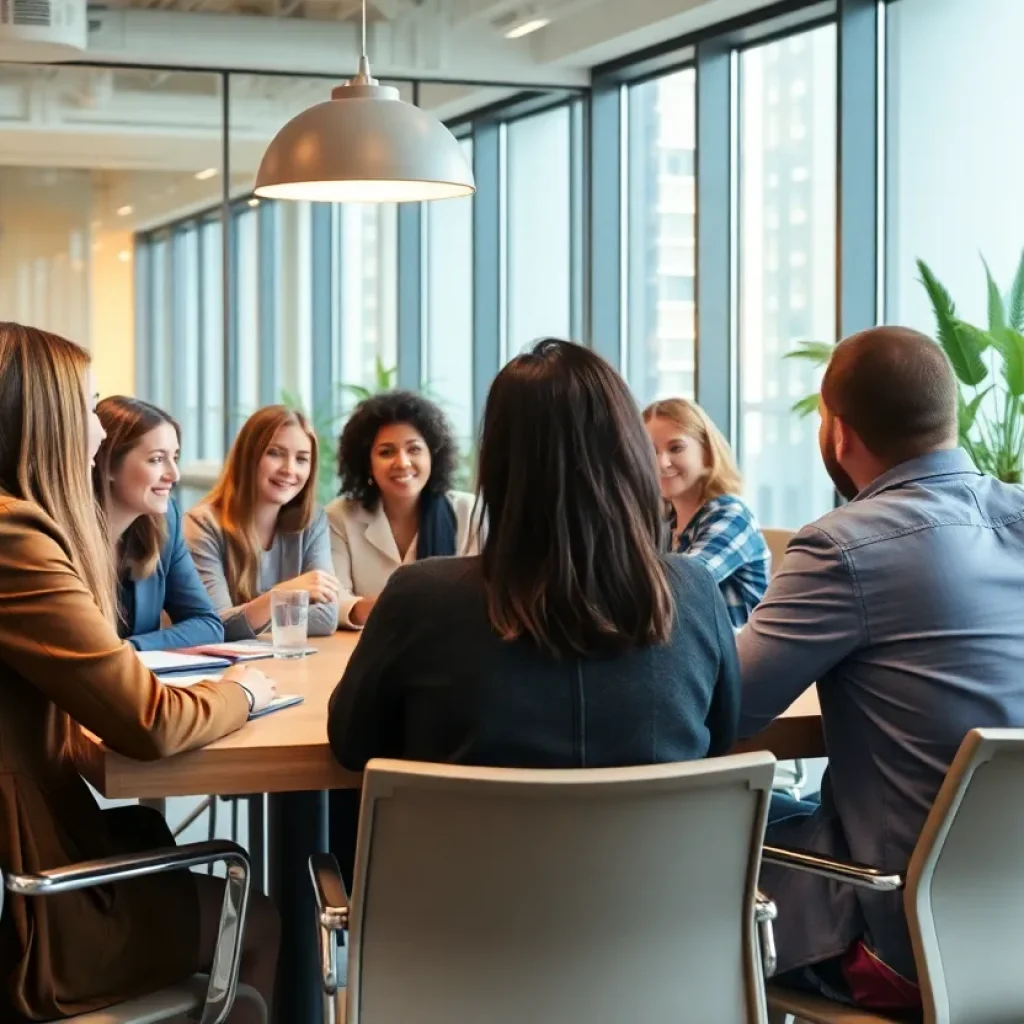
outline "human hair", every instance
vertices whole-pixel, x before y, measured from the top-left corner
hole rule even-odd
[[[547,338],[507,363],[492,383],[484,414],[479,455],[479,504],[488,527],[481,558],[489,619],[496,633],[505,641],[525,636],[552,656],[606,657],[668,640],[673,623],[673,599],[659,551],[661,530],[660,495],[655,462],[637,407],[624,381],[602,358],[578,344]]]
[[[113,478],[120,469],[127,454],[135,448],[147,433],[165,424],[173,427],[180,447],[181,435],[180,426],[167,412],[138,398],[118,395],[105,398],[95,408],[106,435],[94,459],[93,476],[94,492],[105,514],[109,517],[113,501]],[[151,576],[158,564],[161,550],[166,540],[166,515],[142,514],[135,519],[119,540],[116,562],[118,571],[128,570],[135,581]],[[108,545],[113,540],[108,536]]]
[[[225,573],[228,587],[234,601],[247,602],[255,598],[262,547],[256,532],[256,511],[259,495],[259,464],[278,430],[289,425],[299,426],[309,439],[311,450],[310,476],[301,491],[280,509],[277,522],[277,532],[286,534],[303,532],[312,521],[315,508],[318,438],[302,412],[280,405],[263,407],[249,417],[234,440],[217,483],[205,499],[217,515],[226,539],[226,558]]]
[[[647,406],[642,414],[645,423],[655,419],[664,419],[673,423],[687,435],[697,441],[704,449],[708,472],[701,482],[700,503],[728,494],[737,495],[742,491],[742,478],[729,443],[705,411],[696,403],[683,398],[670,398],[656,401]]]
[[[0,321],[0,486],[14,497],[37,504],[57,525],[68,540],[71,561],[103,614],[113,625],[116,621],[112,559],[104,537],[89,471],[89,407],[85,391],[90,356],[83,348],[55,334],[14,323]]]
[[[338,442],[337,465],[341,495],[359,502],[367,511],[375,508],[380,494],[373,478],[371,454],[376,437],[383,427],[401,423],[408,424],[421,434],[431,454],[431,474],[424,488],[427,493],[443,495],[451,490],[457,462],[458,449],[452,428],[445,414],[437,404],[419,394],[408,391],[390,391],[366,398],[357,405],[343,428]]]
[[[15,498],[35,504],[57,525],[67,542],[70,561],[112,629],[116,622],[113,565],[92,488],[89,469],[89,406],[86,394],[86,374],[91,359],[84,349],[58,335],[10,322],[0,322],[0,488]],[[55,720],[53,737],[55,757],[69,757],[74,731],[70,717],[61,712]]]
[[[835,348],[822,380],[821,397],[826,410],[852,429],[874,456],[890,467],[935,450],[955,444],[957,435],[957,388],[952,368],[942,348],[923,333],[900,326],[881,326],[862,331],[841,341]]]

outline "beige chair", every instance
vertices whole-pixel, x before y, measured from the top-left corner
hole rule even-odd
[[[911,857],[905,881],[904,901],[922,995],[924,1024],[1016,1024],[1024,1020],[1024,982],[1020,979],[1024,956],[1024,815],[1019,812],[1024,783],[1024,729],[978,729],[968,733],[945,779]],[[902,1019],[843,1007],[820,998],[799,994],[771,984],[767,993],[774,1020],[782,1021],[785,1013],[815,1024],[885,1024]],[[835,862],[801,855],[765,847],[763,861],[816,872],[830,878],[878,888],[881,876]],[[904,884],[900,876],[888,876],[890,889]]]
[[[255,1006],[266,1021],[266,1009],[258,992],[237,982],[250,882],[249,860],[244,850],[232,842],[212,841],[87,862],[33,874],[3,873],[0,894],[0,908],[4,890],[26,897],[39,898],[155,874],[223,862],[227,871],[215,959],[210,976],[197,976],[173,987],[111,1007],[63,1019],[61,1024],[152,1024],[186,1016],[203,1024],[222,1024],[237,998],[245,998]],[[154,942],[159,942],[160,907],[154,907]]]
[[[760,752],[697,762],[630,768],[551,771],[472,768],[383,760],[370,761],[364,779],[351,910],[333,857],[318,854],[310,863],[320,919],[325,988],[325,1021],[352,1024],[663,1024],[668,1021],[756,1024],[766,1021],[757,923],[770,949],[771,904],[757,900],[756,881],[774,764],[771,754]],[[342,928],[349,932],[348,986],[337,1009],[331,996],[338,984],[336,937]]]

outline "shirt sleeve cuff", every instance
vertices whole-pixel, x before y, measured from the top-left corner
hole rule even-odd
[[[351,616],[353,609],[360,599],[357,595],[346,597],[340,597],[338,603],[338,614],[337,619],[339,628],[351,630],[362,630],[362,626],[353,622]]]

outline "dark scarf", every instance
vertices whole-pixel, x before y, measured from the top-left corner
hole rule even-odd
[[[447,496],[424,492],[420,497],[419,508],[419,530],[417,542],[417,560],[441,556],[452,556],[456,554],[457,531],[457,520],[454,508]]]

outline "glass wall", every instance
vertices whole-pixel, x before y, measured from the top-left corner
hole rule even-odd
[[[506,157],[505,227],[507,237],[505,359],[513,357],[535,339],[546,336],[569,338],[572,330],[572,212],[571,111],[567,104],[545,112],[525,117],[507,124],[505,139]]]
[[[1024,242],[1024,197],[1019,172],[1024,163],[1024,137],[1019,129],[1018,42],[1024,32],[1024,6],[1013,0],[899,0],[887,7],[887,88],[886,319],[934,334],[934,315],[917,273],[916,259],[924,259],[951,294],[960,316],[974,323],[986,324],[987,308],[983,255],[1003,293],[1008,292]]]
[[[790,410],[795,401],[817,389],[820,375],[805,362],[782,358],[803,340],[833,341],[835,328],[836,178],[836,29],[831,24],[742,52],[739,62],[739,260],[738,449],[746,484],[746,495],[764,526],[795,529],[824,513],[833,505],[833,487],[822,466],[817,443],[817,416],[801,418]]]
[[[474,430],[473,384],[473,199],[469,197],[430,204],[425,213],[426,245],[423,264],[425,305],[424,342],[424,373],[426,389],[439,401],[449,416],[464,449],[468,450]],[[472,161],[472,138],[461,142],[468,161]]]
[[[695,71],[687,69],[628,88],[626,222],[627,230],[627,379],[642,406],[657,398],[677,396],[693,398],[695,385],[695,147]]]

